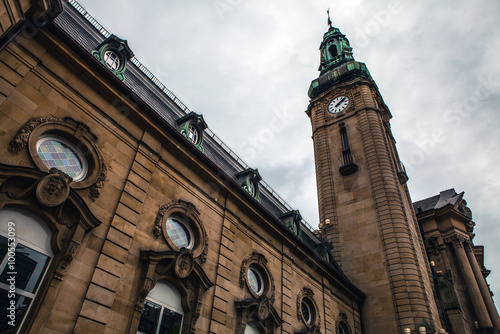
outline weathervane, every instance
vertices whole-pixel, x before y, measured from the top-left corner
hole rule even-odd
[[[327,11],[328,17],[328,24],[331,29],[332,27],[332,22],[330,18],[329,7]]]

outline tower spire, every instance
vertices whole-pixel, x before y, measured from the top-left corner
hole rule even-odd
[[[328,7],[327,13],[328,17],[328,21],[327,22],[330,28],[333,28],[331,19],[330,18],[330,14],[329,9]]]

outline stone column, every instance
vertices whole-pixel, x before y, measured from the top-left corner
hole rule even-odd
[[[482,295],[485,304],[493,324],[494,328],[500,329],[500,317],[496,308],[494,304],[488,287],[484,278],[482,274],[478,263],[473,251],[472,245],[469,240],[465,245],[465,250],[476,279],[478,285]]]
[[[480,328],[488,328],[494,327],[483,299],[478,285],[464,248],[465,237],[455,235],[447,240],[453,248],[458,261],[459,265],[465,284],[466,284],[469,297],[475,311]]]

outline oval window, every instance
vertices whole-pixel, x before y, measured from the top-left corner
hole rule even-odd
[[[310,325],[312,322],[312,309],[310,305],[310,303],[307,299],[303,299],[301,303],[301,309],[302,315],[306,324]]]
[[[199,138],[199,136],[197,128],[193,125],[189,125],[188,130],[188,137],[190,140],[194,145],[198,144]]]
[[[36,149],[39,157],[43,163],[49,170],[52,168],[56,168],[73,178],[73,181],[79,181],[85,178],[88,169],[87,162],[83,157],[83,154],[72,144],[63,138],[55,136],[43,136],[38,139],[36,146]]]
[[[118,69],[120,65],[120,61],[118,55],[114,52],[109,50],[104,52],[104,61],[107,67],[111,69],[112,70],[118,70]]]
[[[192,233],[188,225],[183,222],[180,218],[173,216],[167,219],[166,223],[166,227],[167,233],[172,242],[180,249],[184,247],[190,249],[193,247],[193,238]]]
[[[250,266],[248,270],[247,275],[248,283],[252,291],[259,296],[263,294],[264,288],[264,284],[262,276],[257,268],[253,266]]]

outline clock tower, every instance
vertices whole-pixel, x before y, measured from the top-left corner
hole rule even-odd
[[[316,169],[321,236],[333,242],[334,247],[332,254],[348,277],[367,294],[363,312],[366,334],[388,333],[419,332],[419,328],[426,327],[427,333],[435,333],[442,328],[433,291],[432,278],[421,235],[406,184],[408,177],[399,159],[390,125],[391,114],[365,64],[354,60],[347,37],[331,24],[320,46],[320,76],[312,82],[309,90],[310,102],[307,113],[311,120]]]

